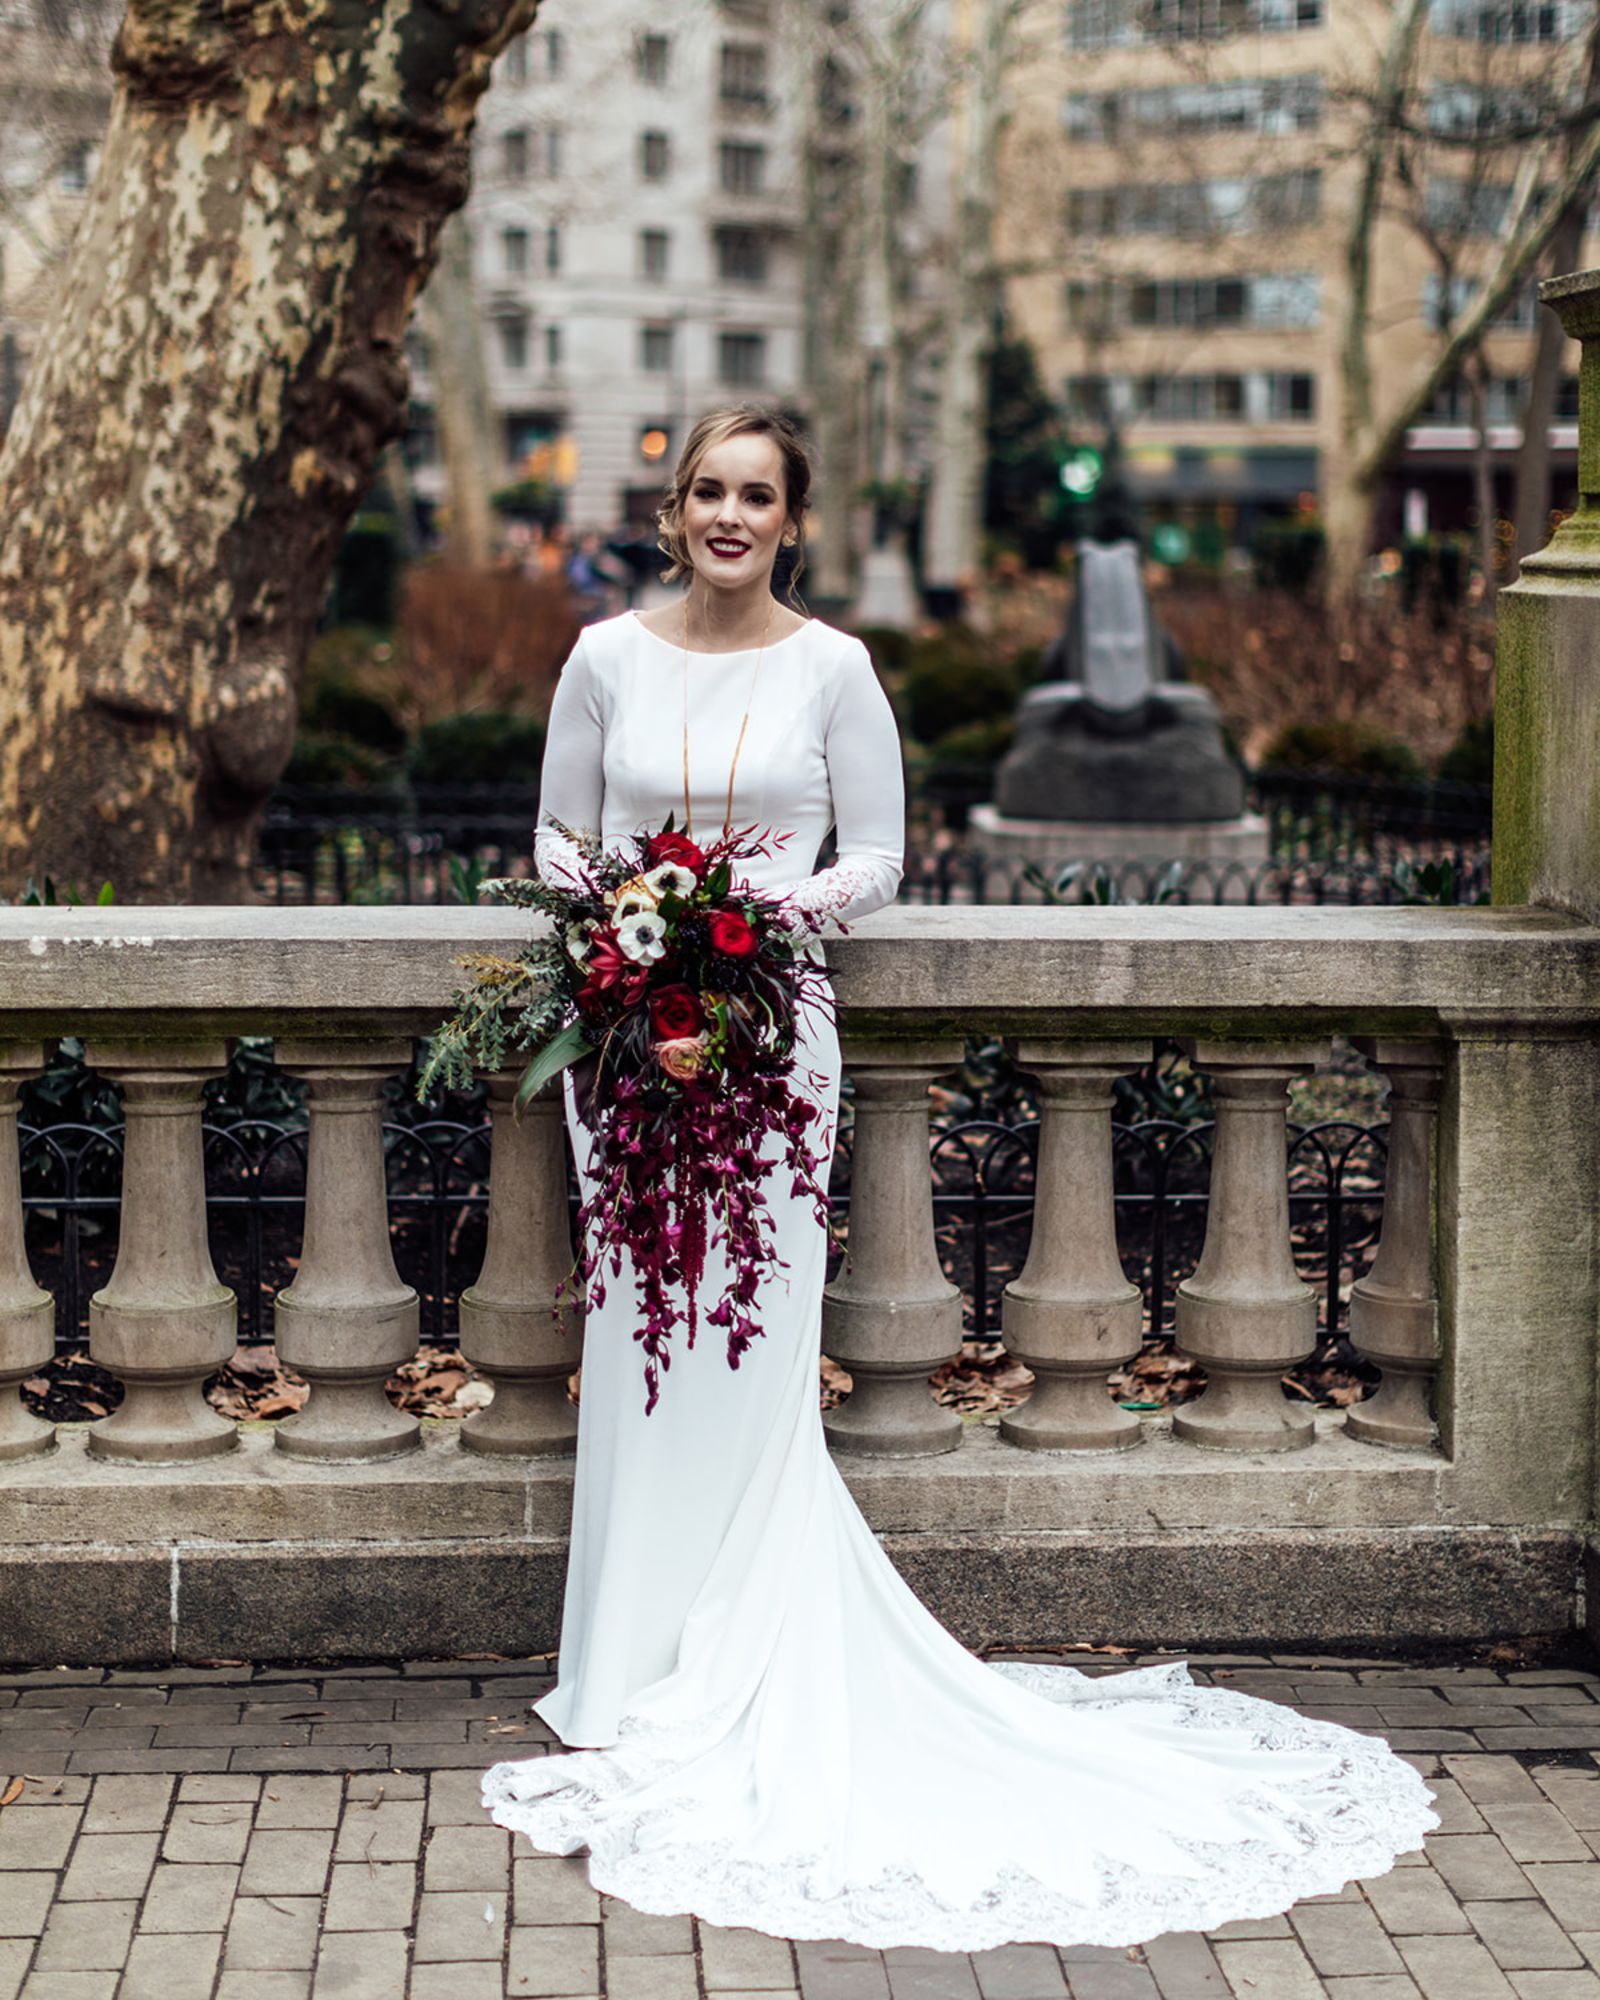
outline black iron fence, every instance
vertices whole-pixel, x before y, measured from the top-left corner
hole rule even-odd
[[[391,1235],[400,1275],[419,1292],[423,1342],[449,1348],[457,1338],[456,1301],[478,1274],[484,1252],[489,1172],[488,1125],[475,1115],[402,1117],[385,1124]],[[1018,1123],[971,1117],[936,1121],[931,1150],[936,1236],[944,1270],[963,1293],[966,1338],[982,1342],[999,1338],[1001,1292],[1023,1266],[1033,1222],[1037,1125],[1030,1116]],[[216,1269],[238,1297],[240,1343],[261,1344],[272,1339],[271,1298],[293,1278],[303,1231],[306,1156],[304,1123],[247,1118],[205,1125],[209,1235]],[[89,1299],[109,1280],[118,1245],[121,1128],[60,1124],[21,1130],[28,1248],[37,1278],[56,1295],[58,1348],[65,1353],[87,1346]],[[1206,1222],[1212,1124],[1154,1117],[1115,1126],[1117,1236],[1126,1276],[1144,1292],[1147,1338],[1159,1341],[1171,1331],[1175,1288],[1197,1263]],[[1381,1221],[1385,1126],[1337,1121],[1290,1127],[1290,1207],[1300,1275],[1317,1290],[1323,1344],[1340,1345],[1349,1290],[1375,1249]],[[832,1176],[836,1272],[847,1224],[851,1147],[846,1119]]]
[[[1109,892],[1119,900],[1148,901],[1156,897],[1197,904],[1378,903],[1413,899],[1400,864],[1449,863],[1451,895],[1470,904],[1488,893],[1490,798],[1487,786],[1354,778],[1332,772],[1259,772],[1252,781],[1251,805],[1267,821],[1272,858],[1265,862],[1191,860],[1173,863],[1078,852],[1067,823],[1052,867],[1079,860],[1105,863]],[[354,789],[284,788],[270,802],[260,838],[257,877],[262,896],[277,903],[445,903],[470,898],[479,878],[527,870],[538,801],[536,786],[483,786],[377,792]],[[987,853],[971,835],[910,844],[902,901],[1009,903],[1037,900],[1021,860]]]

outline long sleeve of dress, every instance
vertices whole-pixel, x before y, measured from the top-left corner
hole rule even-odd
[[[835,815],[837,854],[835,861],[782,892],[787,908],[817,916],[823,936],[843,931],[847,923],[894,902],[903,873],[906,801],[902,754],[896,720],[864,645],[853,640],[846,650],[830,691],[825,719],[825,751]]]
[[[581,634],[559,677],[548,721],[542,769],[538,822],[534,837],[534,866],[542,879],[556,888],[584,887],[586,871],[578,848],[547,822],[555,818],[574,828],[600,829],[604,791],[603,764],[604,719],[601,691],[584,638]]]

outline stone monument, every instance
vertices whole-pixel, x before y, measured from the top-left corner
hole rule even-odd
[[[1266,821],[1244,811],[1244,775],[1226,748],[1216,704],[1203,689],[1168,677],[1174,658],[1145,589],[1138,540],[1126,532],[1110,536],[1106,529],[1128,525],[1127,505],[1118,495],[1103,514],[1100,534],[1079,543],[1077,584],[1064,633],[1050,654],[1064,676],[1028,689],[1018,709],[1016,739],[997,771],[995,801],[972,809],[968,823],[990,854],[1059,863],[1082,859],[1164,860],[1178,858],[1266,860],[1269,852]]]

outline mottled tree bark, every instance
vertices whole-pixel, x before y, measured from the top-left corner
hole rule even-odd
[[[103,155],[43,346],[30,370],[0,464],[0,893],[13,893],[30,872],[92,887],[109,876],[121,901],[245,900],[257,818],[292,749],[297,679],[339,542],[385,444],[403,429],[408,384],[402,337],[444,219],[466,197],[472,120],[495,54],[532,20],[538,0],[131,0],[112,57],[117,87]]]

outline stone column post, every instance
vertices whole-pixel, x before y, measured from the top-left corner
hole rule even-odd
[[[1198,1267],[1176,1290],[1176,1331],[1179,1348],[1205,1368],[1210,1382],[1198,1398],[1174,1410],[1173,1435],[1198,1444],[1242,1450],[1283,1450],[1309,1445],[1315,1440],[1312,1413],[1287,1399],[1278,1378],[1315,1349],[1316,1295],[1295,1270],[1289,1231],[1286,1125],[1287,1087],[1293,1076],[1329,1059],[1328,1043],[1226,1042],[1187,1038],[1180,1046],[1211,1078],[1216,1123],[1206,1237]]]
[[[18,1146],[18,1087],[41,1070],[44,1051],[38,1046],[0,1045],[0,1463],[53,1450],[56,1436],[52,1426],[40,1422],[22,1407],[18,1386],[52,1359],[54,1348],[54,1302],[34,1281],[27,1258]]]
[[[1353,1046],[1387,1077],[1389,1088],[1389,1131],[1382,1232],[1372,1267],[1352,1289],[1349,1330],[1353,1344],[1384,1372],[1376,1393],[1348,1408],[1346,1426],[1348,1435],[1377,1443],[1427,1446],[1436,1432],[1429,1399],[1437,1365],[1438,1307],[1433,1275],[1433,1152],[1445,1053],[1443,1044],[1357,1037]]]
[[[1110,1398],[1106,1374],[1139,1352],[1144,1308],[1140,1289],[1125,1278],[1117,1248],[1114,1202],[1112,1112],[1114,1082],[1151,1059],[1148,1043],[1010,1040],[1014,1061],[1038,1079],[1041,1099],[1033,1231],[1025,1267],[1003,1292],[1003,1344],[1038,1378],[1029,1399],[1000,1417],[1000,1433],[1009,1442],[1030,1449],[1114,1450],[1137,1444],[1145,1434],[1138,1418]]]
[[[88,1045],[85,1060],[121,1087],[125,1119],[119,1247],[111,1279],[90,1302],[90,1354],[124,1384],[124,1401],[111,1416],[91,1429],[87,1447],[94,1456],[154,1463],[191,1461],[230,1450],[237,1445],[236,1427],[211,1410],[202,1393],[204,1381],[229,1361],[238,1340],[234,1294],[216,1278],[208,1242],[202,1132],[202,1090],[205,1079],[226,1067],[226,1047],[222,1040],[144,1044],[106,1041]]]
[[[840,1450],[871,1456],[914,1456],[954,1449],[962,1438],[961,1418],[933,1402],[926,1381],[934,1369],[961,1349],[961,1297],[940,1268],[935,1242],[929,1157],[929,1085],[960,1062],[964,1045],[959,1039],[886,1040],[846,1038],[843,1057],[856,1091],[848,1252],[843,1270],[824,1295],[823,1348],[853,1376],[853,1393],[840,1407],[823,1415],[828,1443]]]
[[[1539,300],[1557,313],[1568,336],[1582,343],[1579,380],[1578,504],[1542,550],[1523,555],[1518,579],[1496,598],[1497,651],[1492,895],[1497,904],[1552,906],[1600,922],[1600,790],[1594,782],[1593,747],[1600,734],[1600,682],[1595,635],[1600,619],[1600,269],[1550,279],[1539,285]]]
[[[463,1448],[499,1454],[564,1455],[576,1451],[577,1414],[566,1394],[567,1380],[581,1362],[582,1313],[566,1304],[559,1329],[551,1311],[556,1288],[574,1261],[567,1196],[563,1083],[557,1076],[515,1117],[514,1100],[522,1070],[498,1073],[489,1079],[492,1125],[491,1182],[485,1257],[478,1281],[460,1297],[461,1350],[494,1384],[493,1404],[463,1422]]]
[[[396,1367],[415,1353],[418,1341],[418,1295],[398,1277],[390,1239],[382,1126],[382,1091],[386,1077],[409,1066],[408,1044],[280,1040],[276,1052],[279,1066],[308,1080],[310,1120],[304,1242],[296,1279],[277,1297],[274,1322],[281,1360],[306,1376],[312,1389],[304,1409],[277,1425],[277,1448],[315,1459],[352,1461],[398,1455],[420,1444],[419,1421],[392,1406],[383,1386]]]

